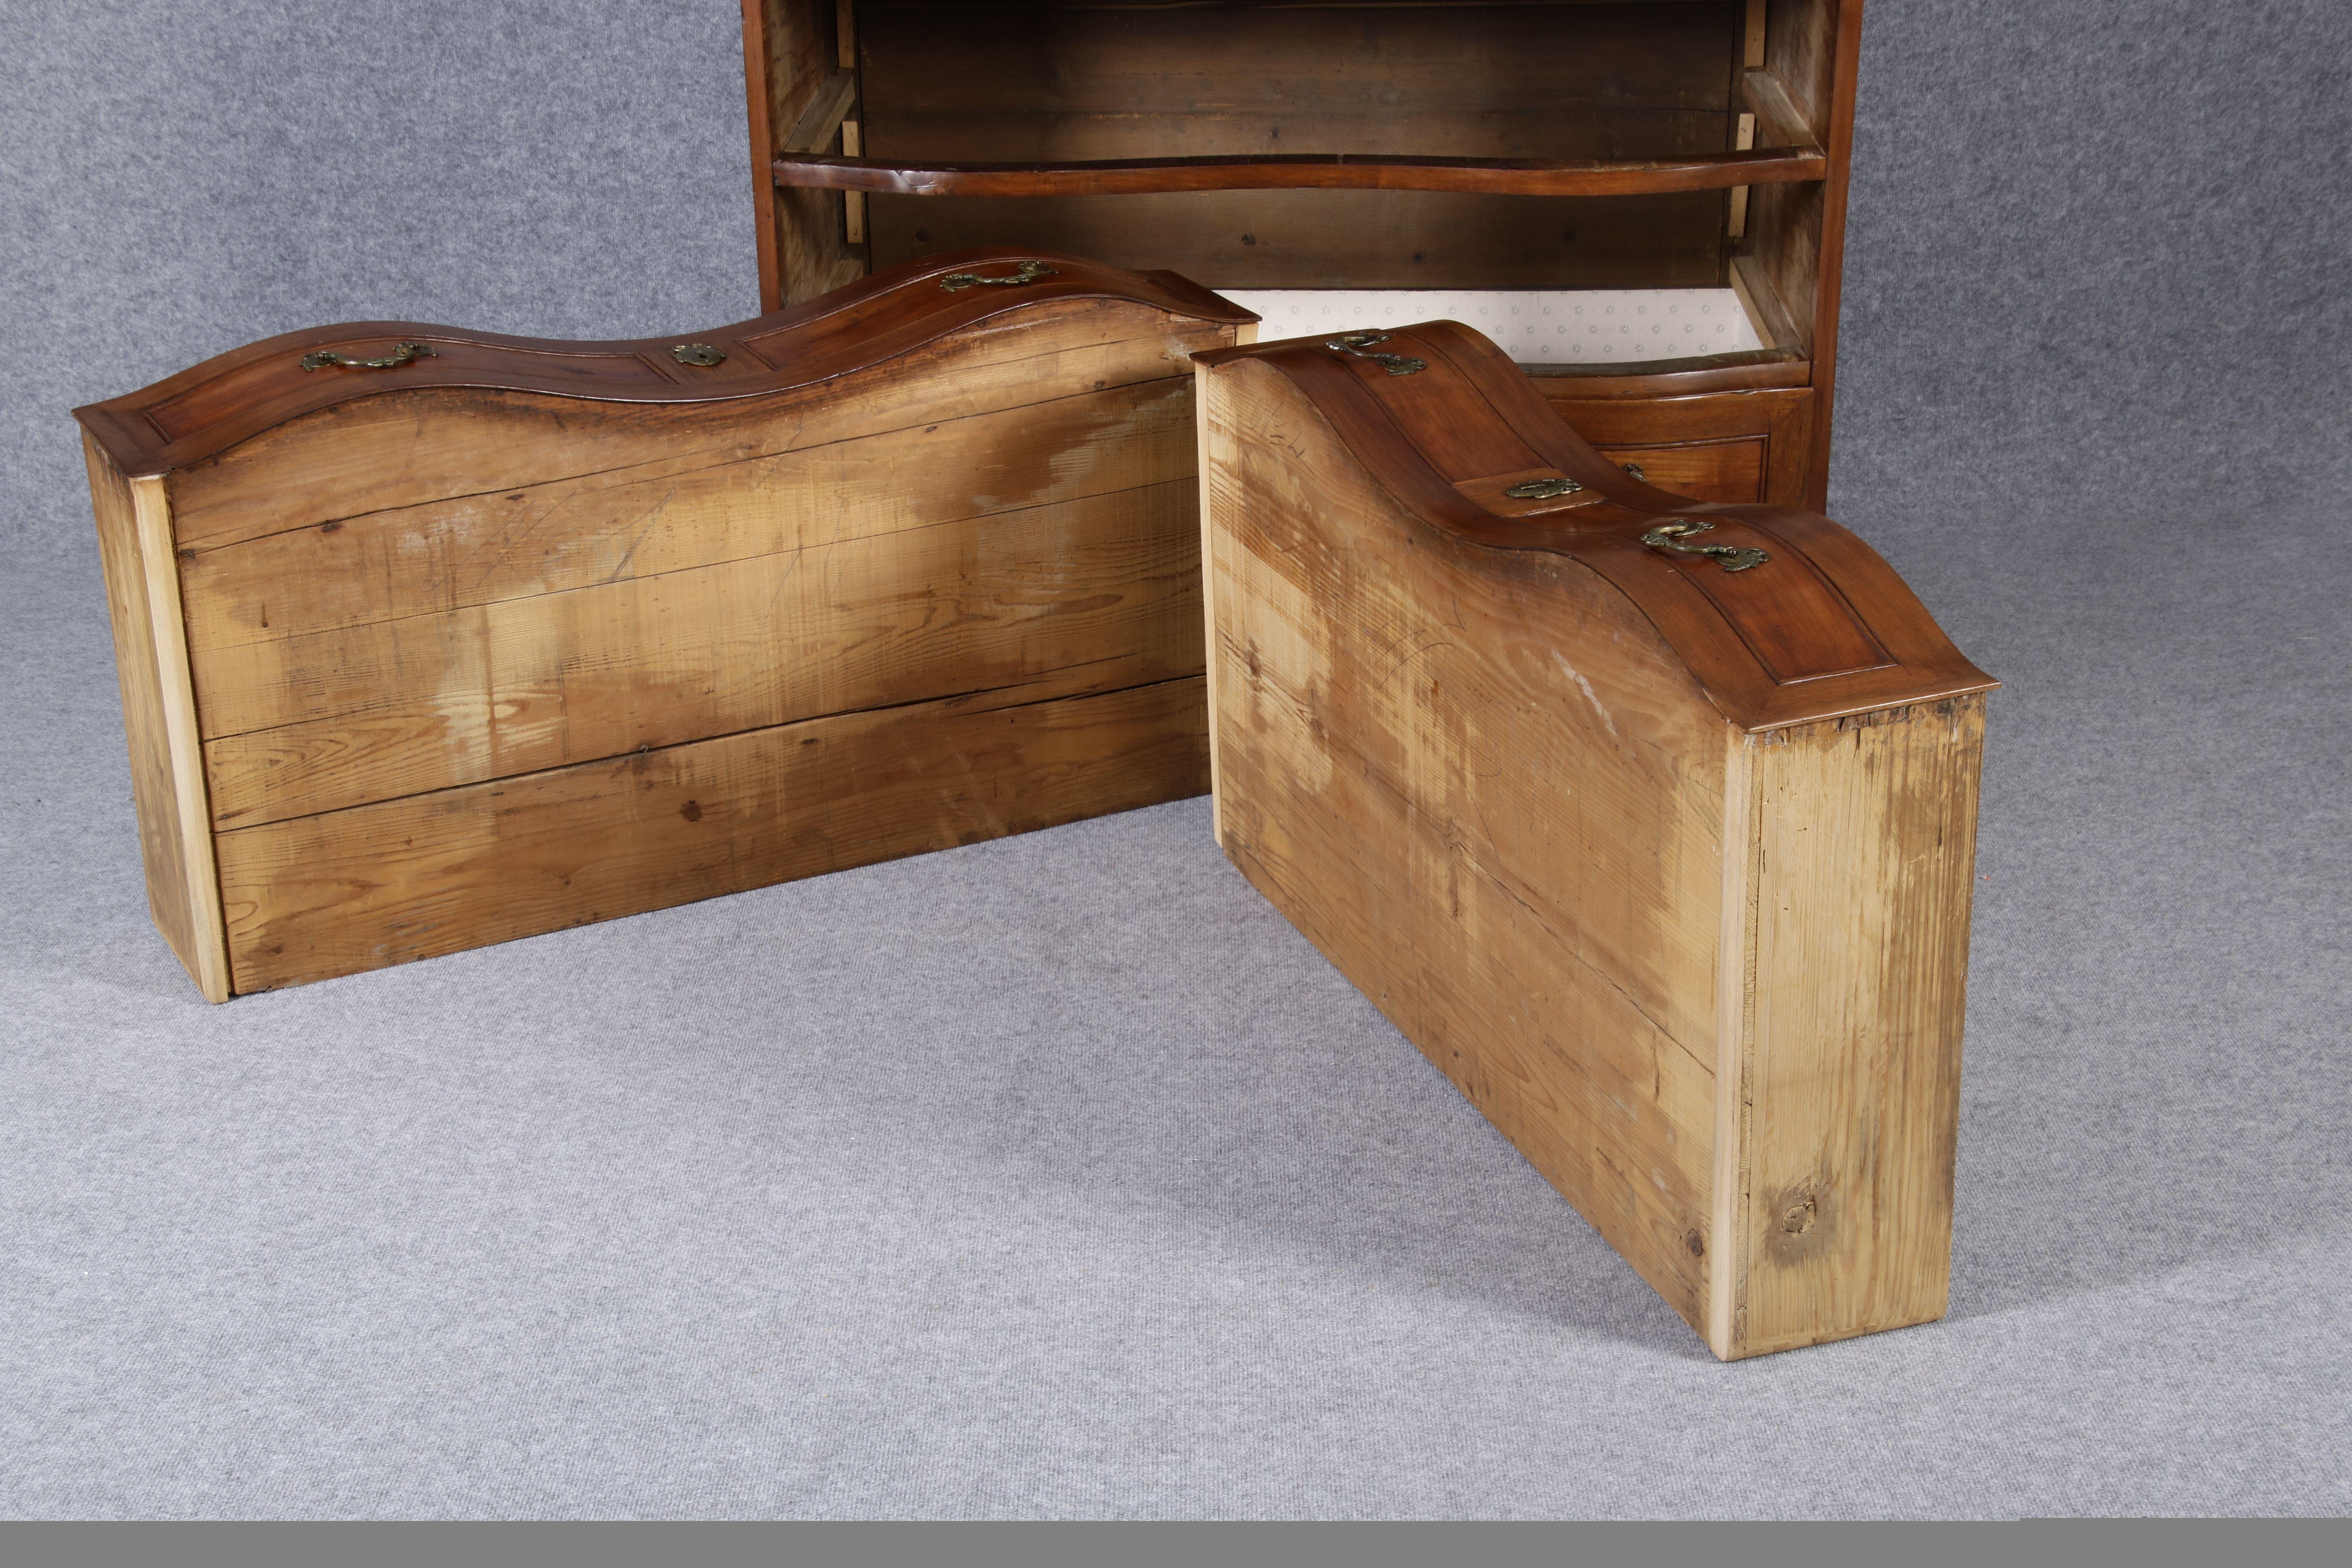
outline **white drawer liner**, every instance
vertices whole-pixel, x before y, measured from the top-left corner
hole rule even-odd
[[[1402,325],[1441,318],[1462,321],[1492,339],[1520,363],[1622,363],[1681,358],[1763,348],[1735,293],[1729,288],[1559,291],[1492,290],[1218,290],[1225,298],[1263,316],[1259,341]]]

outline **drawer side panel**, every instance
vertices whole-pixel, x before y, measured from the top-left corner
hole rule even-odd
[[[1276,375],[1245,361],[1209,373],[1206,474],[1220,816],[1225,848],[1256,887],[1461,1089],[1692,1325],[1705,1331],[1715,1114],[1716,1001],[1727,725],[1650,626],[1612,587],[1559,555],[1487,550],[1420,525],[1368,479],[1314,408]]]

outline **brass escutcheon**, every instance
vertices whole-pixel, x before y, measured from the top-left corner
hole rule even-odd
[[[1504,493],[1509,498],[1520,500],[1539,500],[1551,499],[1580,491],[1586,487],[1573,479],[1559,477],[1524,481],[1508,487]]]
[[[358,359],[330,350],[316,351],[302,356],[299,363],[303,371],[310,372],[331,367],[369,370],[396,368],[422,357],[438,357],[436,350],[423,342],[404,341],[396,344],[391,355],[372,359]]]
[[[1646,476],[1641,466],[1632,461],[1620,464],[1621,468],[1630,476],[1639,481],[1646,482]]]
[[[1642,537],[1642,543],[1654,550],[1707,557],[1720,563],[1726,572],[1741,572],[1764,563],[1771,558],[1767,552],[1759,548],[1717,544],[1696,544],[1682,542],[1686,537],[1712,530],[1714,524],[1709,521],[1673,518],[1650,528]]]
[[[1044,277],[1058,275],[1056,268],[1034,259],[1022,261],[1013,274],[998,277],[988,277],[968,272],[950,273],[940,278],[940,286],[944,291],[954,292],[973,286],[1015,286],[1026,284]]]
[[[1380,332],[1355,332],[1327,342],[1325,347],[1330,351],[1369,360],[1380,364],[1392,376],[1412,374],[1426,368],[1426,362],[1419,358],[1391,353],[1367,352],[1374,345],[1388,341],[1388,334]]]
[[[720,364],[727,357],[725,352],[707,343],[684,343],[673,347],[670,351],[671,356],[681,364],[706,368]]]

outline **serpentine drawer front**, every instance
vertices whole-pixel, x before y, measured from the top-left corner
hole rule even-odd
[[[1253,316],[1171,274],[1133,274],[1040,252],[1004,248],[927,258],[756,321],[672,340],[597,344],[537,342],[394,322],[315,329],[237,350],[139,393],[80,410],[115,632],[152,913],[207,996],[217,1000],[1199,793],[1206,786],[1191,354],[1233,343]]]
[[[1960,1035],[1986,676],[1959,655],[1884,560],[1832,521],[1786,507],[1697,501],[1634,477],[1574,434],[1496,346],[1455,322],[1389,329],[1376,347],[1321,337],[1221,351],[1200,359],[1212,759],[1219,838],[1236,866],[1457,1085],[1725,1359],[1932,1321],[1947,1307]]]

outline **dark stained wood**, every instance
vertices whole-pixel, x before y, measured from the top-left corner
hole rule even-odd
[[[1706,501],[1751,502],[1774,500],[1765,486],[1771,448],[1768,438],[1745,437],[1714,441],[1685,441],[1664,446],[1596,442],[1595,448],[1610,459],[1638,472],[1645,482],[1677,494]]]
[[[1768,68],[1745,70],[1740,82],[1743,100],[1756,118],[1756,135],[1764,147],[1818,151],[1821,145],[1818,132],[1796,106],[1778,75]]]
[[[774,189],[765,164],[790,143],[836,73],[835,10],[820,0],[743,0],[745,49],[755,186],[755,219],[761,225],[761,310],[770,311],[832,291],[871,270],[864,255],[848,247],[843,227],[843,197],[813,191]]]
[[[1835,359],[1863,0],[1774,0],[1769,7],[1765,68],[1801,127],[1819,136],[1829,163],[1829,175],[1818,184],[1759,187],[1751,195],[1748,234],[1735,263],[1760,310],[1786,316],[1772,322],[1777,340],[1803,348],[1816,366],[1813,381],[1824,415],[1815,420],[1803,504],[1817,510],[1826,503]],[[1781,126],[1781,136],[1801,133]],[[1766,127],[1759,114],[1759,142]]]
[[[879,258],[918,257],[970,246],[1024,244],[1049,234],[1059,250],[1134,268],[1165,266],[1219,288],[1569,289],[1721,286],[1721,192],[1587,198],[1504,197],[1437,191],[1181,192],[1168,195],[1003,199],[982,197],[869,197],[872,246]]]
[[[1626,3],[1209,5],[1182,0],[974,5],[860,0],[860,153],[786,162],[782,178],[835,184],[869,203],[862,231],[877,265],[981,246],[1044,246],[1129,268],[1171,267],[1213,288],[1564,289],[1739,286],[1770,349],[1755,361],[1600,374],[1573,401],[1642,400],[1659,405],[1644,449],[1717,438],[1671,427],[1681,413],[1711,424],[1699,394],[1812,386],[1806,413],[1756,419],[1769,499],[1820,507],[1826,492],[1839,290],[1861,0]],[[1701,189],[1625,195],[1541,195],[1396,187],[1452,180],[1555,180],[1568,164],[1626,170],[1643,162],[1730,183],[1744,201],[1735,227],[1729,191]],[[775,184],[777,136],[758,166],[761,201],[838,203],[834,191]],[[1807,177],[1779,181],[1735,174],[1747,119],[1753,162]],[[745,0],[748,5],[818,14],[824,0]],[[1276,182],[1315,189],[1149,188]]]
[[[1831,423],[1826,411],[1833,406],[1836,349],[1843,286],[1843,268],[1864,0],[1839,0],[1827,97],[1808,110],[1812,123],[1825,128],[1832,174],[1817,189],[1821,205],[1820,227],[1815,237],[1815,309],[1812,353],[1822,368],[1816,381],[1820,416],[1816,418],[1805,505],[1817,510],[1826,507],[1831,445]]]
[[[1778,347],[1678,359],[1617,363],[1522,363],[1521,368],[1537,379],[1549,398],[1639,398],[1680,397],[1703,393],[1810,385],[1810,363],[1801,353]]]
[[[1205,367],[1259,364],[1297,384],[1359,461],[1428,525],[1486,546],[1565,553],[1592,569],[1633,600],[1664,636],[1726,717],[1751,731],[1986,690],[1996,684],[1958,652],[1904,583],[1866,544],[1827,519],[1789,507],[1696,501],[1635,480],[1575,433],[1494,343],[1459,323],[1436,322],[1391,331],[1382,351],[1425,359],[1427,370],[1397,377],[1365,360],[1332,353],[1313,339],[1242,347],[1199,356]],[[1465,496],[1461,481],[1543,468],[1596,490],[1603,501],[1528,521],[1502,516]],[[1762,547],[1774,557],[1767,566],[1730,574],[1712,561],[1646,549],[1641,535],[1667,517],[1703,519],[1714,525],[1704,542]]]
[[[1723,388],[1591,395],[1573,378],[1537,377],[1534,385],[1572,429],[1615,462],[1635,461],[1660,487],[1705,500],[1761,500],[1785,506],[1802,506],[1811,450],[1813,395],[1806,387]]]
[[[141,391],[76,410],[76,416],[124,474],[133,477],[186,467],[303,415],[384,394],[456,388],[545,394],[603,402],[684,405],[768,397],[786,389],[820,385],[994,316],[1057,300],[1129,299],[1196,320],[1235,324],[1256,316],[1171,274],[1132,274],[1068,256],[1003,247],[908,263],[822,299],[732,326],[676,337],[614,342],[554,342],[405,322],[364,322],[303,330],[231,351]],[[329,349],[354,357],[383,357],[402,341],[424,341],[436,353],[388,370],[301,369],[304,354]],[[919,287],[951,273],[1011,276],[1027,261],[1054,270],[1018,287]],[[712,344],[730,357],[710,370],[680,364],[670,351],[682,342]]]
[[[938,161],[1020,163],[1312,155],[1360,159],[1528,160],[1556,163],[1701,159],[1730,149],[1733,8],[1728,4],[1155,8],[906,6],[864,4],[865,158],[920,170]],[[870,233],[877,262],[972,244],[1030,243],[1138,265],[1167,265],[1213,287],[1699,287],[1721,282],[1724,197],[1715,192],[1583,200],[1402,190],[1381,176],[1294,163],[1285,183],[1384,181],[1379,193],[1325,190],[1129,195],[1111,204],[1086,195],[1031,196],[1008,212],[989,198],[874,196]],[[1150,179],[1229,180],[1246,171],[1211,165]],[[1073,170],[1075,189],[1110,176]],[[1416,186],[1432,176],[1403,164]]]
[[[868,111],[893,153],[940,134],[1013,143],[1020,123],[1050,124],[1065,145],[1086,141],[1087,156],[1289,151],[1433,153],[1541,157],[1655,155],[1724,144],[1692,116],[1723,113],[1732,89],[1737,6],[1717,0],[1634,5],[1208,5],[1156,9],[863,2],[858,5]],[[1183,120],[1182,147],[1168,147],[1170,116]],[[1038,156],[1031,146],[981,156]]]
[[[777,311],[786,305],[776,188],[763,172],[781,143],[774,128],[775,108],[770,83],[779,69],[769,50],[769,18],[763,0],[742,0],[742,41],[746,85],[747,115],[753,177],[754,230],[760,288],[760,309],[764,312]]]
[[[1817,151],[1778,149],[1700,154],[1674,159],[1585,160],[1470,159],[1353,154],[1299,154],[1068,162],[1056,163],[936,163],[919,166],[814,154],[781,156],[772,165],[777,184],[908,195],[1041,196],[1130,195],[1213,190],[1343,190],[1439,191],[1526,196],[1590,196],[1661,194],[1825,178],[1827,165]]]

